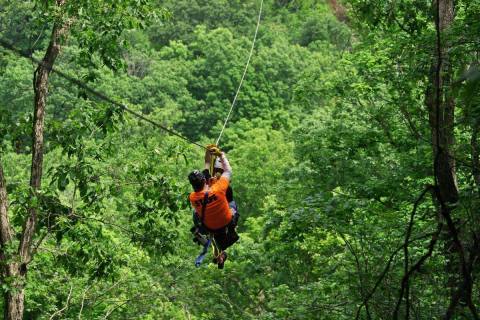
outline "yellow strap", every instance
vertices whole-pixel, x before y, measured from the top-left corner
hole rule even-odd
[[[212,156],[211,158],[210,165],[210,175],[213,179],[214,175],[214,168],[215,162],[217,157],[216,156]]]
[[[211,236],[212,242],[212,246],[213,254],[215,258],[219,258],[218,257],[221,253],[221,252],[214,238],[214,237],[213,233]]]
[[[212,178],[214,175],[214,167],[217,157],[221,156],[221,151],[219,147],[218,149],[218,146],[214,144],[210,144],[206,146],[206,148],[212,155],[210,162],[210,174]]]

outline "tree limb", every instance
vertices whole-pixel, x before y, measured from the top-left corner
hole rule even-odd
[[[365,299],[366,296],[365,291],[364,283],[362,275],[361,267],[359,259],[357,254],[353,247],[343,234],[343,233],[338,232],[340,236],[347,246],[347,247],[354,257],[356,263],[359,280],[360,288],[362,299]],[[367,315],[367,319],[369,320],[371,319],[371,315],[369,309],[368,301],[366,302],[365,303],[365,307]]]
[[[11,242],[13,235],[13,231],[10,224],[8,216],[8,195],[6,187],[6,183],[4,175],[3,168],[1,162],[1,157],[0,159],[0,237],[2,252],[5,245]]]
[[[434,233],[429,233],[415,238],[409,241],[408,243],[404,243],[395,250],[390,256],[384,269],[378,278],[372,290],[367,294],[366,298],[362,301],[361,305],[357,308],[356,316],[355,319],[357,320],[359,319],[361,310],[373,295],[384,278],[387,274],[390,269],[391,264],[398,253],[400,251],[404,248],[404,246],[414,242],[420,240],[424,239],[428,237],[432,237],[432,239],[437,236],[438,236],[437,232],[432,232]]]
[[[65,306],[61,309],[58,310],[50,316],[49,320],[55,319],[53,318],[58,315],[59,315],[68,308],[72,293],[73,289],[73,285],[71,285],[70,289],[66,302]]]
[[[42,61],[38,66],[34,74],[34,81],[33,85],[35,94],[34,101],[33,137],[32,150],[31,174],[30,178],[31,200],[34,204],[30,204],[28,211],[28,215],[24,225],[18,250],[22,263],[25,264],[31,260],[31,246],[36,227],[38,215],[38,208],[36,207],[34,199],[36,199],[38,192],[41,188],[43,165],[44,129],[44,124],[46,101],[48,93],[48,79],[53,65],[61,50],[61,42],[67,34],[70,27],[71,21],[67,21],[62,25],[55,23],[53,27],[49,45]],[[57,0],[57,6],[62,6],[66,0]]]
[[[405,295],[406,309],[406,313],[405,318],[408,320],[409,318],[410,307],[409,294],[410,294],[409,289],[409,258],[408,243],[410,238],[414,223],[414,218],[417,211],[418,207],[425,196],[429,191],[433,190],[434,186],[428,186],[420,195],[415,202],[411,213],[405,236],[404,255],[404,276],[398,300],[393,314],[393,318],[396,319],[398,318],[398,312],[402,301]],[[435,241],[431,247],[431,252],[427,255],[430,256],[433,251],[433,247],[436,241],[436,238]]]

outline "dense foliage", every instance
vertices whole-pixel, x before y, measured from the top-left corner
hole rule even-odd
[[[477,319],[479,312],[468,303],[480,306],[479,268],[480,238],[479,222],[480,176],[478,133],[480,126],[480,0],[455,1],[455,20],[440,35],[445,51],[444,99],[456,105],[451,158],[455,159],[459,202],[444,204],[439,201],[435,146],[435,127],[428,108],[440,32],[436,23],[436,2],[400,0],[291,1],[267,0],[252,62],[235,109],[221,142],[233,166],[233,190],[241,211],[240,242],[230,249],[224,271],[208,263],[197,269],[193,262],[200,249],[191,241],[188,172],[203,165],[203,150],[149,125],[51,72],[46,109],[43,184],[34,198],[29,187],[32,145],[33,75],[37,66],[8,50],[0,48],[0,163],[5,175],[9,217],[15,235],[11,245],[17,247],[30,207],[40,211],[25,285],[25,319],[391,319],[395,317],[423,319]],[[156,121],[202,144],[212,143],[218,135],[239,83],[251,44],[260,2],[251,0],[69,1],[20,1],[0,0],[0,37],[41,59],[49,45],[51,29],[68,22],[70,29],[54,67]],[[460,250],[452,242],[452,228],[438,229],[451,214],[464,250],[473,282],[462,282]],[[19,284],[2,273],[2,293],[14,292]],[[0,258],[4,266],[15,248],[3,246]]]

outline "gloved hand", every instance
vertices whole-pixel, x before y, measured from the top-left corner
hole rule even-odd
[[[217,145],[213,144],[210,144],[206,146],[207,150],[212,154],[216,156],[221,156],[222,154],[221,150],[220,149]]]

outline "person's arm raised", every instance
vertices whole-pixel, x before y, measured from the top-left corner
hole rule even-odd
[[[226,177],[230,182],[232,174],[232,169],[226,156],[225,153],[222,152],[220,157],[220,161],[222,165],[222,169],[225,171],[222,173],[222,177]]]

